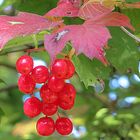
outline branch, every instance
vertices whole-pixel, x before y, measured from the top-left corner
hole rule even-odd
[[[93,96],[105,105],[105,106],[110,107],[110,103],[106,97],[107,96],[101,95],[97,95],[99,94],[96,93],[92,94]]]
[[[0,89],[0,93],[11,90],[17,88],[18,88],[17,84],[15,85],[11,85],[7,87],[3,88]]]
[[[0,61],[0,66],[3,66],[11,69],[16,70],[15,66],[9,64],[1,63]]]
[[[30,50],[32,50],[31,52],[43,51],[42,50],[45,50],[45,48],[41,46],[43,46],[43,43],[42,43],[38,45],[39,48],[38,49],[35,49],[35,47],[31,45],[24,45],[24,47],[20,49],[15,49],[10,51],[6,51],[6,50],[4,50],[0,52],[0,55],[6,55],[10,53],[15,53],[15,52],[28,52],[28,50],[30,51]],[[41,49],[43,49],[41,50]],[[33,51],[33,50],[35,50]],[[18,47],[19,48],[19,47]],[[44,49],[43,48],[44,48]]]
[[[139,38],[133,34],[123,27],[121,26],[122,31],[123,31],[129,36],[139,43],[140,43],[140,38]]]

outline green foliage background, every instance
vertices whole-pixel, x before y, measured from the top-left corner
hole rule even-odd
[[[15,63],[18,57],[24,54],[23,50],[34,46],[33,41],[31,36],[23,37],[25,38],[20,37],[10,41],[6,46],[4,50],[0,52],[0,140],[4,139],[7,140],[59,140],[57,139],[66,140],[73,140],[77,139],[82,140],[140,140],[140,110],[139,112],[140,105],[140,83],[135,81],[132,78],[133,74],[139,75],[138,67],[140,56],[139,46],[140,44],[130,37],[119,28],[111,27],[109,29],[112,35],[112,39],[108,42],[109,49],[106,49],[106,56],[110,64],[107,67],[97,60],[90,60],[83,55],[73,57],[73,61],[75,65],[77,74],[71,79],[71,83],[73,83],[77,90],[77,96],[74,108],[70,111],[66,112],[60,111],[62,115],[67,115],[71,117],[76,128],[83,125],[86,129],[86,134],[78,138],[73,135],[65,137],[62,137],[56,133],[50,137],[38,137],[35,130],[35,121],[39,118],[29,119],[23,114],[22,105],[23,107],[22,98],[23,94],[18,91],[17,84],[18,75],[15,69]],[[6,14],[13,15],[17,11],[23,11],[30,12],[42,15],[44,14],[56,5],[57,0],[5,0],[3,4],[0,7],[0,14]],[[140,9],[122,9],[121,12],[129,16],[133,25],[137,30],[133,33],[140,38]],[[128,77],[131,85],[127,88],[120,87],[115,89],[110,89],[109,84],[110,80],[123,75]],[[47,52],[31,53],[34,58],[45,60],[49,65],[49,56]],[[136,98],[130,106],[120,106],[119,103],[123,101],[126,97],[130,97],[132,96]],[[80,24],[82,20],[66,18],[65,20],[67,24],[71,24],[75,23]],[[109,94],[111,91],[116,92],[117,98],[116,100],[109,100]],[[3,9],[9,5],[13,5],[13,9],[6,13]],[[40,42],[43,40],[44,32],[37,34],[37,38]],[[96,89],[99,85],[102,91],[102,87],[104,89],[102,93],[98,93]],[[72,46],[67,46],[64,52],[67,52]],[[127,0],[127,2],[137,2],[140,0]]]

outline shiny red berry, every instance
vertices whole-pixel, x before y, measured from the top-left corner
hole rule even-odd
[[[42,99],[45,103],[56,103],[58,100],[58,93],[54,92],[49,89],[47,84],[45,84],[41,87],[40,91],[40,95]]]
[[[21,75],[18,81],[18,86],[20,91],[26,94],[28,94],[32,93],[35,87],[35,82],[33,80],[30,75]]]
[[[52,116],[53,115],[57,112],[58,106],[57,105],[52,103],[53,104],[48,104],[44,102],[43,101],[43,106],[42,111],[44,115],[48,116]]]
[[[70,102],[75,99],[76,93],[76,91],[73,85],[69,83],[66,83],[64,87],[59,93],[58,96],[59,94],[59,99],[63,101]]]
[[[67,74],[65,78],[65,79],[69,79],[70,78],[74,75],[75,71],[75,68],[73,64],[70,60],[66,59],[65,61],[66,61],[68,68]]]
[[[48,117],[42,117],[44,118],[40,118],[37,122],[36,128],[38,133],[40,134],[38,135],[44,136],[48,136],[54,133],[55,129],[55,124],[52,118]]]
[[[33,60],[30,56],[24,55],[22,56],[17,60],[16,64],[16,68],[19,73],[23,74],[27,74],[31,72],[33,68]]]
[[[62,135],[68,135],[72,132],[73,128],[73,125],[70,119],[66,118],[58,118],[56,121],[56,126],[55,124],[57,132]]]
[[[41,112],[42,110],[42,105],[41,101],[37,98],[36,97],[32,97],[28,99],[24,102],[24,107],[23,107],[25,115],[31,118],[38,116]]]
[[[68,110],[72,109],[72,108],[74,105],[74,100],[68,101],[70,102],[66,101],[60,100],[59,100],[58,104],[59,102],[59,107],[60,107],[64,110]]]
[[[57,92],[61,91],[63,88],[65,83],[63,79],[59,79],[54,76],[51,76],[48,81],[48,86],[52,91]]]
[[[68,66],[65,60],[63,59],[56,59],[53,64],[51,70],[52,74],[56,77],[62,79],[64,79],[66,77],[68,70]]]
[[[31,73],[33,80],[37,83],[44,83],[48,80],[49,76],[49,74],[48,69],[44,66],[40,65],[42,66],[39,66],[35,67],[32,71],[32,75]]]

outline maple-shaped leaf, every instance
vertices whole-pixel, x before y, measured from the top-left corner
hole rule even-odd
[[[52,59],[54,59],[57,54],[62,51],[68,41],[71,41],[72,46],[74,47],[77,53],[78,54],[82,53],[84,54],[91,59],[96,58],[98,59],[105,64],[107,62],[104,56],[104,53],[103,48],[111,37],[109,32],[106,26],[124,26],[134,30],[133,26],[130,23],[130,21],[128,17],[124,15],[117,12],[113,12],[113,13],[106,14],[106,15],[99,18],[100,17],[93,19],[88,20],[82,25],[74,25],[66,26],[63,28],[58,30],[55,34],[47,35],[45,37],[45,45],[46,49],[49,53]]]
[[[82,6],[82,1],[84,0],[59,0],[58,4],[57,5],[64,3],[71,3],[76,7],[80,7],[81,4]]]
[[[80,7],[78,7],[74,4],[71,2],[67,0],[68,1],[60,1],[57,6],[58,7],[54,8],[44,15],[46,17],[77,17],[78,16],[79,8]]]
[[[109,32],[107,28],[104,26],[96,24],[90,24],[86,22],[84,24],[80,25],[75,25],[65,26],[64,28],[59,30],[56,34],[46,35],[45,38],[45,47],[53,60],[57,54],[62,51],[68,41],[71,41],[72,45],[75,49],[77,54],[83,53],[88,57],[91,59],[96,58],[103,62],[105,64],[107,63],[105,58],[103,48],[108,41],[111,37]]]
[[[87,20],[88,19],[97,19],[102,17],[112,12],[112,8],[105,7],[105,6],[98,2],[96,2],[91,0],[89,1],[82,6],[79,11],[78,16],[83,19]]]
[[[135,30],[133,26],[131,25],[130,20],[127,16],[118,12],[114,12],[110,13],[101,18],[95,20],[93,19],[92,21],[92,19],[87,22],[91,22],[92,24],[96,23],[101,24],[105,26],[124,26],[134,31]]]
[[[57,22],[53,23],[54,22],[49,21],[43,17],[35,14],[25,13],[27,12],[22,12],[15,16],[0,16],[0,49],[2,49],[7,42],[12,39],[18,36],[24,36],[37,33],[43,30],[52,28],[53,27],[59,24]]]

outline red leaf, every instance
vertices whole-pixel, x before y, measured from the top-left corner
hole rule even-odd
[[[80,17],[83,19],[87,20],[88,19],[98,19],[112,12],[112,9],[110,9],[106,7],[99,3],[93,2],[88,2],[84,4],[80,9],[78,15]]]
[[[107,28],[101,25],[96,25],[98,24],[91,25],[86,22],[82,25],[74,25],[66,26],[62,29],[59,30],[56,34],[48,35],[45,36],[45,45],[46,49],[49,53],[52,59],[54,59],[57,54],[61,51],[62,51],[68,41],[71,41],[72,45],[75,49],[77,53],[78,54],[83,53],[88,57],[91,59],[96,58],[103,62],[105,64],[106,64],[106,60],[104,56],[103,48],[108,41],[111,37],[109,32]]]
[[[110,14],[103,16],[105,17],[99,18],[101,19],[93,20],[91,18],[90,22],[93,22],[93,24],[97,23],[95,24],[101,24],[107,26],[123,26],[127,27],[132,30],[134,31],[135,30],[133,26],[131,25],[130,20],[126,15],[116,12],[111,12],[113,13],[108,13]]]
[[[47,16],[50,17],[50,16],[55,17],[77,17],[78,16],[79,8],[74,5],[76,4],[74,4],[68,0],[64,1],[66,0],[63,0],[59,2],[56,8],[54,8],[44,15],[47,17]]]
[[[0,49],[2,49],[7,42],[15,37],[20,36],[24,36],[37,33],[41,31],[42,30],[48,29],[55,26],[56,25],[58,25],[58,23],[53,23],[47,20],[41,16],[34,14],[27,13],[23,12],[24,13],[19,13],[18,15],[14,17],[8,16],[0,16]]]
[[[57,5],[64,3],[71,3],[76,7],[80,7],[81,3],[82,5],[82,0],[59,0],[58,4]]]

